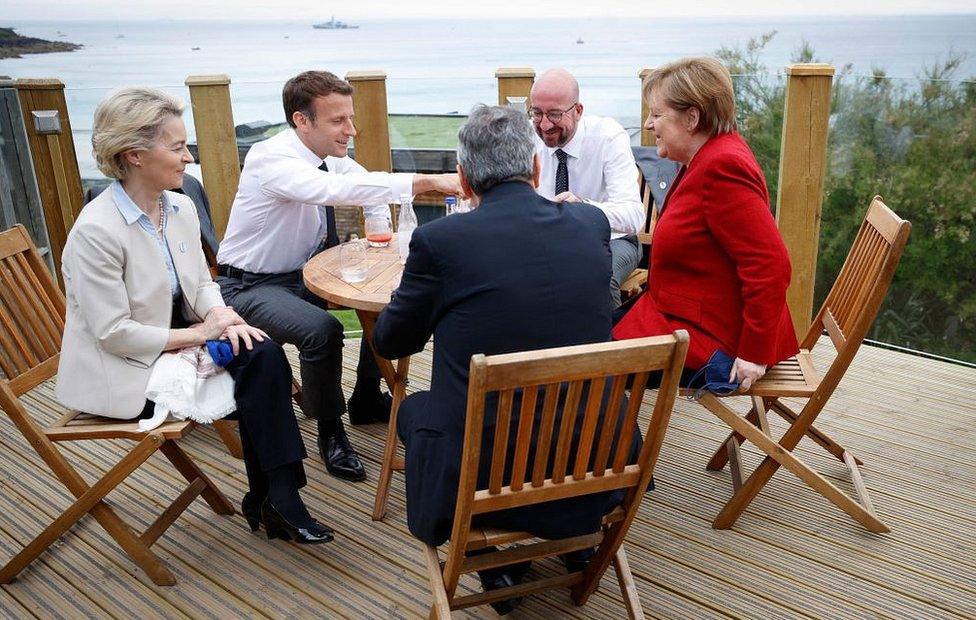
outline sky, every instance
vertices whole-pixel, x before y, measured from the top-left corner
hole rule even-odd
[[[125,20],[169,18],[173,19],[322,20],[332,16],[345,21],[373,19],[434,18],[517,18],[530,12],[533,17],[560,19],[591,17],[626,18],[631,17],[676,17],[876,14],[893,15],[936,13],[975,13],[976,7],[974,0],[801,0],[699,0],[692,2],[656,2],[649,0],[496,0],[484,2],[437,0],[365,0],[343,3],[308,0],[275,0],[271,2],[244,0],[0,0],[0,27],[14,21],[41,20]]]

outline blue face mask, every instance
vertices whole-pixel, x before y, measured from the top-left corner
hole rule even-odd
[[[234,359],[233,351],[230,343],[225,340],[206,340],[206,346],[216,366],[225,367]]]
[[[729,378],[735,360],[721,350],[716,350],[709,359],[706,365],[699,369],[689,382],[688,387],[695,389],[694,393],[688,396],[688,400],[698,400],[707,391],[719,396],[732,394],[739,389],[739,382],[729,382]],[[696,388],[698,383],[702,384]]]

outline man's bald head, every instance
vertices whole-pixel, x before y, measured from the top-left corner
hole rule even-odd
[[[579,101],[579,85],[573,75],[563,68],[554,68],[543,73],[536,79],[531,91],[531,96],[533,103],[538,96],[549,97],[556,97],[565,101],[565,107]]]
[[[531,108],[530,112],[537,133],[548,147],[561,147],[570,141],[575,134],[583,107],[579,101],[579,86],[577,80],[565,69],[557,68],[546,71],[537,78],[531,90]],[[548,115],[558,116],[559,121],[553,122]]]

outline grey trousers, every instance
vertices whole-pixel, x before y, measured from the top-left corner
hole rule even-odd
[[[341,322],[327,311],[327,303],[308,291],[304,286],[301,271],[283,274],[263,274],[241,273],[239,278],[222,276],[217,278],[224,301],[250,324],[263,330],[276,342],[293,344],[299,349],[304,412],[310,417],[321,420],[336,420],[347,410],[341,384],[342,365],[343,329]],[[356,379],[380,379],[380,373],[369,346],[361,346]]]
[[[612,261],[612,278],[610,284],[610,290],[613,310],[621,305],[620,286],[638,265],[641,257],[641,248],[635,235],[610,240],[610,246]]]

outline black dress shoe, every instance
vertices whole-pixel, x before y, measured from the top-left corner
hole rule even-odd
[[[478,572],[484,592],[510,587],[521,583],[531,566],[531,562],[524,562],[500,570],[496,569],[486,572],[491,576],[487,576],[482,572]],[[500,615],[506,615],[516,609],[522,602],[522,596],[490,603],[491,607]]]
[[[561,557],[569,573],[579,572],[584,570],[595,553],[594,547],[565,553]]]
[[[320,433],[318,440],[318,449],[329,473],[339,478],[356,482],[366,480],[365,468],[359,456],[350,443],[344,428],[340,423],[334,433],[323,438]]]
[[[248,490],[242,500],[241,511],[247,522],[252,532],[258,531],[262,520],[261,513],[261,507],[265,497],[260,497]]]
[[[392,405],[392,398],[389,393],[377,391],[354,390],[348,402],[348,410],[349,420],[352,425],[361,425],[375,423],[388,423]]]
[[[268,539],[279,538],[285,540],[292,540],[300,544],[322,544],[333,540],[332,530],[314,520],[309,524],[303,527],[296,526],[286,520],[266,498],[261,507],[261,515]]]

